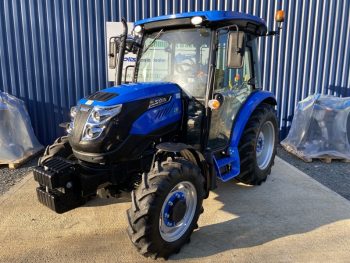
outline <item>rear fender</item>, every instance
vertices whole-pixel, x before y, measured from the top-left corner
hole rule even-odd
[[[230,142],[227,152],[229,156],[216,160],[214,157],[214,165],[217,176],[223,181],[227,181],[239,175],[240,173],[240,158],[238,150],[239,143],[244,130],[251,116],[256,108],[262,103],[266,103],[272,105],[278,105],[274,95],[270,92],[266,91],[257,90],[250,95],[240,109],[233,124],[232,129],[231,135]],[[229,173],[223,176],[220,171],[222,165],[226,166],[228,162],[232,167],[233,167]]]
[[[246,101],[241,107],[237,115],[234,123],[232,129],[230,144],[230,147],[238,147],[240,140],[246,125],[255,109],[262,103],[266,103],[274,106],[278,104],[275,97],[272,92],[258,90],[254,92],[248,97]]]

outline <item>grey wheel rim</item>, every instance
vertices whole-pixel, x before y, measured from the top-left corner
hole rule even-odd
[[[190,226],[194,217],[197,206],[197,192],[195,187],[190,181],[184,181],[177,184],[169,193],[165,199],[161,210],[159,222],[159,231],[161,236],[165,241],[169,242],[173,242],[181,238]],[[174,204],[174,199],[181,200],[186,203],[186,210],[182,218],[179,222],[172,222],[169,218],[169,212]]]
[[[270,121],[266,121],[262,126],[259,133],[256,146],[256,158],[258,167],[262,170],[266,169],[268,166],[270,162],[273,155],[275,142],[275,129],[273,123]]]

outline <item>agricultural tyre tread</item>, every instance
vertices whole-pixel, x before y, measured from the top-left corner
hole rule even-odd
[[[276,146],[278,139],[278,123],[275,111],[272,105],[264,103],[261,103],[255,110],[251,116],[245,128],[243,133],[239,145],[240,163],[240,167],[241,173],[235,178],[240,182],[251,185],[259,185],[266,181],[267,177],[271,172],[271,167],[273,166],[276,153]],[[274,127],[274,143],[272,155],[270,161],[265,169],[260,169],[257,162],[256,150],[258,138],[259,133],[264,123],[270,121]]]
[[[136,190],[131,193],[132,201],[131,208],[127,210],[128,227],[127,232],[130,239],[140,253],[146,257],[156,258],[161,257],[166,259],[172,254],[178,253],[183,245],[190,242],[190,237],[194,229],[198,228],[197,222],[199,215],[203,212],[202,203],[205,195],[204,180],[199,168],[188,160],[181,158],[169,159],[161,163],[156,163],[153,170],[149,173],[143,175],[143,181]],[[160,233],[159,227],[160,221],[160,215],[164,201],[173,187],[183,181],[189,181],[195,186],[197,193],[197,204],[194,216],[188,228],[181,237],[173,242],[168,242],[163,239]]]

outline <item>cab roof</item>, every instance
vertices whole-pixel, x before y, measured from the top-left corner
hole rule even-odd
[[[200,16],[204,18],[204,25],[211,27],[221,27],[236,24],[240,27],[241,30],[247,31],[256,35],[266,35],[267,29],[266,22],[262,18],[252,15],[244,13],[233,11],[198,11],[194,12],[191,12],[160,16],[141,20],[135,22],[135,26],[138,25],[143,25],[146,30],[156,30],[163,27],[185,27],[192,26],[190,20],[193,16]]]

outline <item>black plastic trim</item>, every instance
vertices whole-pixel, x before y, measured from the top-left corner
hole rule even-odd
[[[107,101],[113,98],[118,96],[120,94],[115,93],[103,92],[99,91],[87,97],[86,99],[91,100],[103,102]]]

